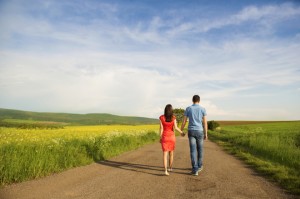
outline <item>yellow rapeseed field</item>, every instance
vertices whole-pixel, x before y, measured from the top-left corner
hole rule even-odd
[[[65,141],[70,140],[77,139],[88,140],[92,140],[99,136],[99,135],[108,134],[107,136],[114,136],[117,134],[122,134],[139,135],[144,134],[150,131],[158,132],[158,125],[140,125],[136,126],[126,125],[100,125],[96,126],[67,126],[62,129],[28,129],[8,128],[4,128],[0,127],[0,146],[6,144],[17,144],[30,143],[37,142],[37,143],[46,142],[47,143],[52,142],[56,143],[63,140]]]
[[[135,149],[145,144],[157,141],[159,137],[158,135],[159,125],[139,125],[135,126],[127,125],[104,125],[100,126],[69,126],[59,129],[24,129],[0,127],[0,185],[32,179],[39,177],[48,175],[54,172],[62,171],[68,168],[85,165],[114,156],[126,151]]]

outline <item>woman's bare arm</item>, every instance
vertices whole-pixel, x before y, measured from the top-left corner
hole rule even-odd
[[[162,138],[163,130],[163,126],[161,120],[160,122],[160,138]]]
[[[182,130],[179,128],[178,128],[176,119],[175,118],[174,123],[175,129],[181,133],[182,134],[183,134]]]

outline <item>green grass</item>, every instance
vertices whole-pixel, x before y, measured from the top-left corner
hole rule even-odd
[[[116,126],[104,126],[66,127],[66,129],[46,129],[42,130],[36,129],[24,129],[6,128],[0,127],[0,185],[3,185],[20,182],[41,177],[75,167],[85,165],[112,157],[120,154],[126,151],[133,150],[145,144],[158,141],[158,133],[152,129],[159,129],[154,125],[150,125],[147,129],[147,125],[141,126]]]
[[[220,131],[210,131],[210,138],[225,147],[226,149],[244,160],[262,174],[279,183],[283,187],[289,191],[296,194],[300,194],[300,122],[286,122],[262,124],[241,125],[233,126],[223,126]]]
[[[130,125],[153,124],[158,124],[158,119],[147,118],[143,117],[119,116],[110,114],[102,113],[79,114],[61,113],[56,113],[36,112],[24,111],[0,108],[0,120],[10,119],[42,121],[47,121],[67,123],[71,125],[99,125],[108,124],[113,125],[117,124]]]

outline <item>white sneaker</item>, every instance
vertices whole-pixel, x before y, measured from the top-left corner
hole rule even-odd
[[[197,176],[198,176],[198,171],[196,172],[192,172],[192,175]]]
[[[198,172],[201,172],[203,170],[203,166],[200,168],[199,168]]]

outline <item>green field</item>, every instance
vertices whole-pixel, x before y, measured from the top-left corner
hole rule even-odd
[[[8,119],[33,121],[52,122],[66,123],[69,125],[113,125],[117,124],[130,125],[155,124],[158,124],[158,119],[147,118],[143,117],[121,116],[103,113],[76,114],[64,113],[56,113],[38,112],[24,111],[0,108],[0,127],[3,121]]]
[[[118,116],[109,114],[79,114],[57,113],[34,112],[6,109],[0,109],[0,185],[8,184],[36,178],[77,166],[85,165],[114,156],[126,151],[135,149],[145,144],[153,142],[158,140],[158,119],[139,117]]]
[[[221,130],[215,131],[210,131],[210,138],[223,146],[232,153],[241,158],[254,167],[257,171],[275,181],[285,188],[293,193],[300,194],[300,124],[299,120],[294,122],[287,122],[267,123],[227,126],[221,126]]]
[[[158,140],[158,120],[154,119],[135,117],[125,117],[106,114],[84,114],[48,113],[39,113],[4,109],[0,109],[0,186],[41,177],[70,168],[87,164],[114,156],[126,151],[135,149],[141,146]],[[210,138],[223,146],[229,151],[241,158],[251,165],[260,173],[277,182],[283,187],[293,193],[300,194],[300,122],[270,122],[266,123],[262,121],[221,121],[221,129],[209,132]],[[86,124],[109,124],[107,125],[88,125]]]
[[[114,156],[126,151],[135,149],[145,144],[154,142],[158,140],[158,124],[154,125],[139,125],[135,126],[129,125],[76,126],[68,126],[58,129],[42,129],[38,128],[32,129],[27,129],[0,127],[0,185],[11,184],[9,183],[19,182],[44,176],[70,168],[78,166],[85,165]]]

